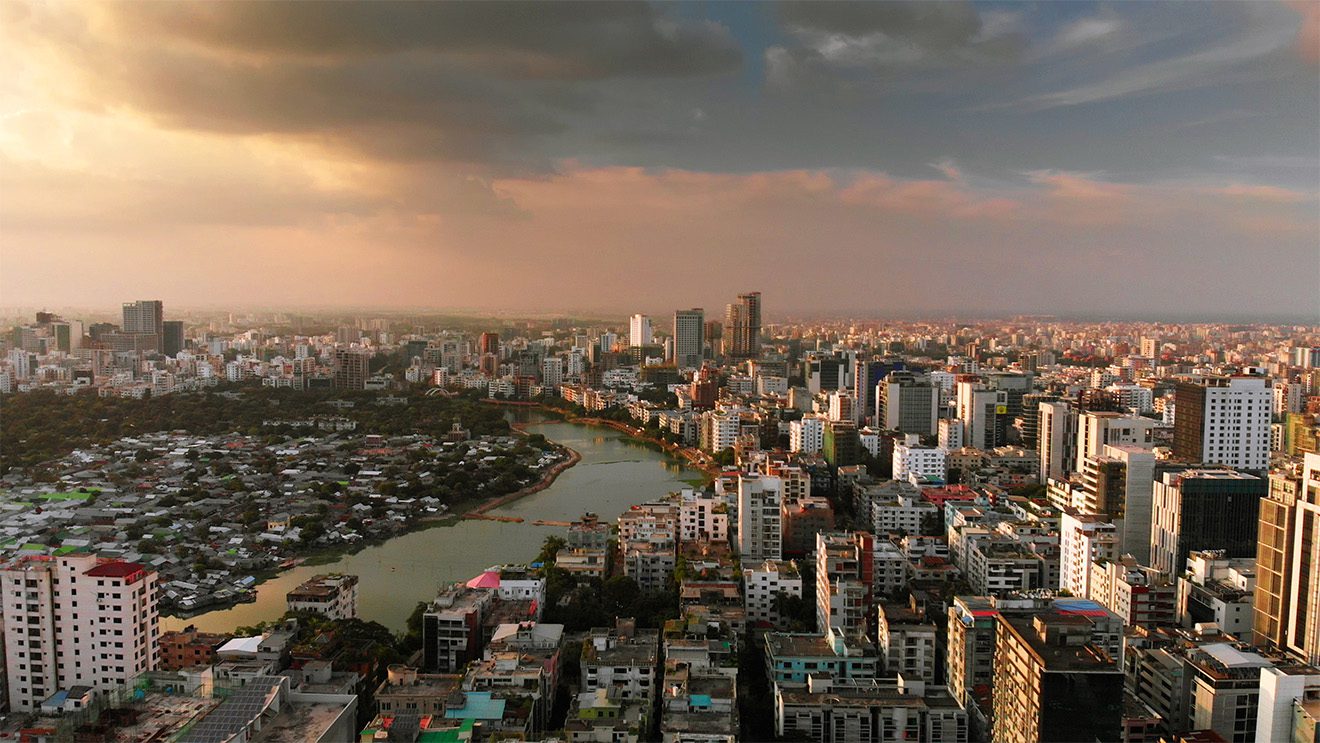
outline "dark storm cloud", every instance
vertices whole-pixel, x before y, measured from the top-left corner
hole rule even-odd
[[[490,166],[496,170],[546,170],[551,164],[543,140],[568,128],[568,117],[588,115],[597,107],[604,81],[662,77],[685,78],[736,69],[742,52],[720,24],[671,18],[644,4],[524,3],[130,3],[98,6],[92,19],[56,14],[30,19],[33,34],[56,46],[79,85],[73,95],[92,107],[127,107],[171,128],[236,135],[281,135],[386,160],[419,159]]]
[[[622,76],[690,76],[732,71],[740,65],[741,51],[725,27],[712,23],[668,18],[646,3],[550,2],[375,2],[367,3],[321,2],[273,3],[238,2],[234,3],[130,3],[115,10],[125,26],[187,40],[216,49],[274,55],[335,56],[388,54],[409,51],[424,51],[479,62],[483,68],[513,77],[534,78],[592,79]]]

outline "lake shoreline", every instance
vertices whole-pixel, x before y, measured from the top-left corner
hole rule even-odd
[[[409,522],[400,530],[385,536],[365,538],[352,543],[319,548],[291,556],[295,564],[285,568],[279,566],[249,573],[254,580],[243,593],[232,599],[210,603],[193,611],[179,612],[172,608],[161,612],[161,616],[184,620],[213,611],[229,609],[248,602],[247,597],[253,595],[258,586],[296,567],[331,564],[343,558],[403,536],[438,527],[451,527],[466,519],[478,518],[490,511],[544,490],[552,485],[561,474],[581,461],[580,453],[569,447],[550,441],[560,452],[568,455],[567,459],[551,466],[537,481],[511,493],[484,499],[471,498],[458,501],[443,514],[423,516]],[[511,431],[526,437],[525,424],[511,424]]]
[[[702,472],[706,475],[712,477],[718,476],[720,469],[706,454],[696,447],[683,446],[649,434],[642,428],[619,421],[591,416],[581,416],[572,411],[551,406],[543,402],[485,399],[481,402],[493,405],[535,410],[556,416],[564,422],[607,427],[624,434],[630,438],[644,443],[653,444],[670,456],[682,462],[685,466]]]
[[[280,572],[255,590],[256,599],[227,608],[212,606],[183,618],[168,616],[161,619],[161,631],[178,630],[193,624],[199,631],[224,633],[281,617],[285,611],[285,594],[316,574],[341,573],[359,576],[359,617],[366,621],[376,621],[394,631],[401,630],[418,600],[430,600],[447,585],[468,580],[493,565],[520,564],[533,560],[546,536],[563,533],[562,525],[588,512],[600,514],[602,520],[611,520],[636,503],[694,486],[689,478],[701,476],[655,446],[642,445],[618,430],[564,421],[558,414],[529,411],[508,416],[522,421],[530,435],[541,434],[554,443],[577,451],[582,459],[574,467],[564,468],[552,486],[491,511],[491,519],[458,519],[460,515],[487,502],[487,498],[452,504],[447,528],[432,530],[433,523],[419,524],[417,530],[338,558],[326,556]]]

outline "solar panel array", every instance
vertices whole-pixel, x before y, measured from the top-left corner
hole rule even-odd
[[[259,716],[266,707],[271,690],[282,683],[282,679],[274,677],[255,677],[247,685],[235,690],[218,706],[193,727],[178,743],[227,743]]]

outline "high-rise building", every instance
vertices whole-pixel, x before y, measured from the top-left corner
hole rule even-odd
[[[761,292],[738,294],[738,303],[727,305],[724,339],[725,354],[735,358],[752,358],[760,355],[761,331]]]
[[[782,526],[781,522],[782,484],[778,478],[751,474],[739,475],[737,492],[738,514],[738,529],[737,538],[739,554],[742,560],[755,564],[768,559],[777,560],[782,559]]]
[[[999,611],[992,598],[981,596],[961,596],[954,596],[948,610],[947,659],[949,691],[963,708],[976,704],[975,694],[978,688],[987,691],[991,689],[994,681],[994,657]]]
[[[56,557],[28,556],[0,569],[0,607],[4,616],[6,681],[10,710],[26,712],[38,711],[43,701],[58,691],[82,685],[103,692],[129,684],[139,676],[158,667],[159,649],[157,574],[135,563],[100,559],[94,555],[68,554]]]
[[[825,426],[822,437],[822,455],[829,464],[834,467],[843,467],[858,464],[861,460],[861,446],[856,424],[850,421],[830,421]]]
[[[634,348],[644,346],[651,345],[653,341],[653,331],[651,321],[648,315],[641,314],[633,314],[629,320],[629,345]]]
[[[1039,430],[1038,449],[1040,456],[1039,478],[1042,484],[1051,479],[1062,481],[1074,470],[1078,415],[1071,405],[1064,401],[1039,402]]]
[[[1073,472],[1081,472],[1084,468],[1085,460],[1090,457],[1098,456],[1105,445],[1132,445],[1148,447],[1153,446],[1153,431],[1158,424],[1152,419],[1106,411],[1088,411],[1080,414],[1078,421],[1076,456]]]
[[[541,372],[542,385],[548,388],[556,389],[563,384],[565,373],[564,357],[558,356],[548,356],[542,359]]]
[[[1309,663],[1320,664],[1320,454],[1306,453],[1299,477],[1280,472],[1271,474],[1269,494],[1260,504],[1256,567],[1257,579],[1254,610],[1254,634],[1256,643],[1291,652]]]
[[[860,358],[855,360],[852,378],[854,396],[858,404],[860,417],[873,416],[875,425],[884,425],[879,413],[881,409],[879,384],[892,373],[906,369],[906,362],[896,358],[886,358],[867,360]]]
[[[821,353],[813,353],[808,355],[805,361],[805,374],[808,390],[813,394],[817,394],[847,388],[848,358],[837,354]]]
[[[1121,554],[1117,551],[1118,539],[1114,525],[1105,514],[1079,512],[1072,509],[1065,509],[1061,515],[1059,528],[1060,560],[1060,573],[1059,588],[1066,590],[1073,596],[1086,597],[1091,595],[1092,564],[1115,559]]]
[[[893,371],[876,385],[875,406],[875,422],[882,429],[922,435],[935,435],[939,413],[940,391],[927,377],[907,371]]]
[[[1035,743],[1043,741],[1065,741],[1120,740],[1125,675],[1118,660],[1093,644],[1092,623],[1086,616],[1058,611],[1030,616],[999,614],[994,669],[992,743]]]
[[[816,560],[816,577],[817,631],[828,635],[832,630],[839,630],[847,636],[865,635],[866,629],[866,618],[873,580],[873,536],[864,532],[817,533],[815,552]]]
[[[185,342],[184,323],[181,321],[165,321],[163,324],[163,331],[162,352],[167,356],[173,357],[183,350]]]
[[[369,375],[370,352],[360,349],[335,349],[334,385],[335,389],[356,390],[363,390]]]
[[[1299,382],[1276,381],[1273,386],[1274,403],[1273,412],[1275,417],[1281,419],[1287,414],[1301,412],[1304,398],[1303,387]]]
[[[1181,573],[1191,550],[1223,549],[1227,558],[1255,557],[1256,553],[1257,524],[1261,499],[1267,494],[1267,480],[1229,469],[1190,469],[1177,472],[1167,472],[1154,483],[1151,538],[1151,566],[1170,575]]]
[[[698,368],[702,365],[705,341],[704,334],[704,310],[700,308],[675,311],[673,353],[675,365],[680,368]]]
[[[55,320],[50,323],[50,327],[55,338],[57,349],[69,354],[81,349],[84,333],[82,321]]]
[[[1270,452],[1270,427],[1274,393],[1263,377],[1236,376],[1232,377],[1213,377],[1193,382],[1178,382],[1175,391],[1175,406],[1173,452],[1175,457],[1188,462],[1226,465],[1234,468],[1263,472],[1268,468]]]
[[[1046,393],[1029,393],[1024,395],[1022,400],[1023,410],[1020,429],[1021,443],[1024,448],[1038,451],[1040,424],[1040,413],[1039,404],[1043,402],[1054,402],[1060,399],[1058,395]]]
[[[126,335],[140,337],[139,347],[160,352],[162,345],[162,337],[164,332],[163,303],[159,300],[140,300],[135,302],[130,302],[122,304],[122,319],[121,332]]]
[[[987,388],[984,381],[974,376],[961,377],[957,383],[957,417],[963,422],[963,438],[964,446],[985,450],[991,449],[1006,443],[1006,425],[1009,418],[1006,392]]]
[[[1163,463],[1157,464],[1153,450],[1137,445],[1106,445],[1099,457],[1088,457],[1081,473],[1081,487],[1072,491],[1081,500],[1070,505],[1086,513],[1103,514],[1114,524],[1117,537],[1117,555],[1130,554],[1142,565],[1149,564],[1153,489],[1154,482],[1163,472],[1187,468]]]
[[[841,390],[830,393],[828,397],[829,404],[828,413],[829,419],[835,421],[856,421],[856,408],[855,401],[850,392]]]
[[[484,332],[479,336],[478,345],[478,368],[483,375],[490,378],[498,375],[500,364],[500,343],[499,334],[494,332]]]
[[[824,430],[828,420],[825,416],[817,415],[806,415],[801,420],[790,422],[790,451],[805,454],[817,454],[823,446]]]
[[[903,441],[894,443],[892,458],[892,479],[907,481],[914,478],[924,483],[943,483],[947,477],[946,458],[946,451],[942,448],[921,445],[917,434],[905,434]]]
[[[159,300],[140,300],[135,302],[130,302],[122,304],[122,332],[137,334],[163,334],[163,303]]]

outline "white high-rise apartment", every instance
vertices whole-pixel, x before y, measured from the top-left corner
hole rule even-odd
[[[630,317],[629,332],[629,346],[636,347],[653,344],[653,335],[651,322],[649,316],[641,314],[635,314]]]
[[[674,362],[678,368],[699,368],[702,364],[704,353],[704,311],[700,308],[676,311],[674,319],[673,354]]]
[[[1082,472],[1083,485],[1080,491],[1083,501],[1079,506],[1088,513],[1109,513],[1118,536],[1118,555],[1130,554],[1142,565],[1149,565],[1153,491],[1156,459],[1151,448],[1135,445],[1105,445],[1100,458],[1089,458]],[[1111,481],[1110,476],[1121,475],[1121,481]],[[1109,463],[1117,463],[1118,469],[1111,468]],[[1110,502],[1117,498],[1121,503]]]
[[[1153,447],[1153,430],[1159,424],[1152,419],[1106,411],[1089,411],[1081,414],[1078,419],[1077,440],[1075,459],[1072,472],[1082,472],[1087,457],[1098,457],[1106,445],[1131,445]]]
[[[834,421],[851,421],[856,422],[855,400],[850,392],[843,390],[829,393],[829,420]]]
[[[542,385],[556,390],[563,383],[564,375],[564,361],[563,357],[557,356],[547,356],[542,361]]]
[[[938,425],[938,446],[946,451],[955,451],[963,448],[963,425],[961,420],[955,419],[940,419]]]
[[[753,563],[782,559],[782,523],[781,518],[782,484],[779,478],[753,474],[739,475],[737,498],[738,507],[737,522],[738,526],[737,543],[741,559]]]
[[[728,520],[727,505],[723,497],[711,493],[685,488],[680,492],[678,499],[680,504],[679,519],[679,537],[682,542],[727,542],[728,534]]]
[[[1278,381],[1273,384],[1274,407],[1273,412],[1276,417],[1281,417],[1288,413],[1294,413],[1301,412],[1304,398],[1302,384],[1294,382]]]
[[[964,446],[985,450],[991,449],[1000,444],[996,435],[997,417],[1006,413],[1007,395],[999,390],[986,389],[984,382],[977,380],[971,381],[958,381],[957,386],[957,417],[963,422],[963,436]]]
[[[1144,414],[1152,411],[1154,403],[1153,391],[1149,388],[1133,384],[1115,384],[1106,387],[1105,391],[1109,393],[1118,405],[1133,414]]]
[[[802,597],[803,587],[801,575],[795,563],[771,560],[767,560],[760,564],[745,568],[743,572],[746,615],[749,623],[767,622],[774,626],[780,624],[781,618],[777,609],[777,596],[782,593],[797,597]]]
[[[819,452],[823,445],[823,434],[826,420],[823,416],[815,415],[808,415],[797,421],[793,421],[789,424],[790,440],[790,451],[808,454],[814,454]]]
[[[4,617],[6,681],[11,710],[26,712],[37,710],[43,701],[58,690],[80,685],[103,691],[131,683],[136,677],[157,667],[159,652],[157,574],[134,563],[102,560],[92,555],[71,554],[57,557],[29,556],[0,569],[0,612]]]
[[[919,479],[944,481],[947,476],[945,450],[937,447],[924,446],[920,444],[920,437],[916,434],[906,434],[904,442],[895,444],[892,457],[892,479],[908,481],[914,476]]]
[[[816,579],[817,631],[827,634],[837,629],[850,636],[863,634],[866,630],[867,596],[869,588],[861,579],[869,571],[864,564],[871,559],[871,537],[865,533],[819,532],[816,539]]]
[[[1093,563],[1103,560],[1114,560],[1119,556],[1117,549],[1119,539],[1115,527],[1105,515],[1090,513],[1080,513],[1070,509],[1063,512],[1060,521],[1060,579],[1059,588],[1070,591],[1073,596],[1086,597],[1090,596],[1090,583]]]
[[[1194,382],[1179,382],[1176,388],[1173,448],[1174,456],[1184,461],[1226,465],[1238,469],[1264,471],[1269,467],[1270,445],[1270,427],[1275,395],[1264,377],[1248,376],[1214,377]]]

